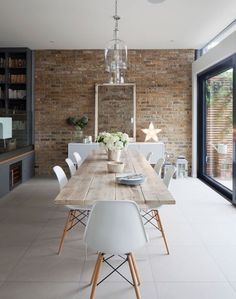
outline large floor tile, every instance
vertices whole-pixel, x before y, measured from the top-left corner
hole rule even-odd
[[[0,249],[0,281],[4,281],[8,276],[11,271],[15,268],[20,259],[25,253],[27,249],[27,246],[25,247],[16,246],[12,247],[8,246],[2,246]],[[0,297],[1,299],[1,295]]]
[[[232,223],[230,223],[226,220],[224,221],[212,222],[204,223],[199,221],[199,222],[192,223],[192,226],[195,232],[195,234],[199,236],[199,237],[205,245],[210,246],[236,246],[236,226],[232,226]],[[235,218],[236,220],[236,215]]]
[[[60,238],[49,238],[44,239],[38,238],[31,246],[27,252],[25,256],[25,258],[33,258],[48,257],[52,256],[53,257],[57,256],[60,242]],[[64,245],[61,251],[60,256],[65,259],[66,258],[76,258],[80,260],[84,261],[86,257],[86,249],[85,245],[82,241],[81,238],[77,239],[72,239],[68,237],[68,238],[65,239]]]
[[[236,281],[232,282],[230,282],[230,284],[233,288],[235,291],[236,293]]]
[[[26,208],[24,204],[24,208],[20,208],[12,209],[11,207],[5,208],[1,208],[0,213],[8,217],[3,217],[3,223],[8,224],[6,223],[23,224],[31,224],[33,225],[38,223],[38,224],[47,222],[51,217],[51,214],[53,214],[53,212],[52,208],[44,207],[37,208],[33,207],[28,207]]]
[[[214,258],[217,264],[224,274],[229,281],[236,281],[236,260],[235,258],[236,246],[211,246],[207,248]]]
[[[134,299],[136,298],[135,293],[133,286],[132,286],[126,282],[105,282],[98,286],[95,294],[95,298],[98,299],[130,299]],[[142,299],[158,299],[157,293],[156,290],[154,283],[149,282],[145,282],[141,284],[140,289]],[[81,284],[79,290],[79,294],[78,298],[89,298],[91,290],[91,286],[87,284]]]
[[[84,262],[80,260],[76,257],[70,258],[65,258],[62,256],[54,255],[49,256],[32,256],[24,257],[17,265],[12,273],[8,277],[8,281],[23,282],[79,282],[82,269]]]
[[[141,280],[143,282],[152,282],[153,280],[153,276],[148,258],[147,257],[145,258],[136,258],[136,261]],[[91,278],[95,265],[97,255],[95,255],[91,258],[89,258],[85,261],[81,277],[81,281],[84,282],[90,282]],[[126,277],[131,281],[132,280],[129,268],[127,261],[123,266],[119,268],[119,272]],[[113,269],[105,263],[103,263],[102,266],[100,274],[100,280],[101,280],[109,274]],[[111,282],[122,282],[123,278],[118,274],[117,273],[113,273],[106,281]],[[111,259],[110,258],[109,263],[114,267],[118,267],[123,260],[119,257],[115,257]]]
[[[155,248],[150,255],[150,260],[153,273],[155,281],[160,282],[202,282],[222,282],[226,281],[225,277],[221,272],[216,264],[205,248],[201,246],[177,246],[173,247],[170,255],[161,255],[155,254]]]
[[[170,247],[173,245],[201,245],[202,243],[201,239],[195,234],[191,226],[190,225],[186,225],[186,223],[170,223],[166,222],[163,226],[166,238],[168,243]],[[162,242],[164,246],[164,242],[162,236],[161,238],[161,234],[156,228],[152,227],[146,230],[149,237],[150,244],[154,246],[155,245],[159,246],[160,242],[160,237],[162,240]]]
[[[232,287],[231,287],[229,283],[198,283],[200,282],[192,283],[194,282],[181,283],[157,283],[158,299],[200,299],[198,298],[205,299],[220,299],[224,298],[231,299],[236,299],[236,294]]]
[[[14,223],[14,221],[9,222],[11,223],[3,223],[0,227],[0,249],[3,245],[3,247],[10,246],[27,246],[33,242],[35,240],[42,229],[44,225],[43,223],[32,223],[24,224]]]
[[[182,223],[187,224],[188,220],[182,211],[179,207],[179,202],[177,201],[175,205],[164,205],[159,208],[158,208],[163,224],[168,223]]]
[[[8,282],[0,286],[0,294],[1,299],[66,299],[76,299],[80,298],[79,295],[80,290],[78,283],[61,283],[63,282],[58,283],[38,282]]]

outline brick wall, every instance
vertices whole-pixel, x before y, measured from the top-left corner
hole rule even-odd
[[[89,118],[89,125],[83,130],[86,135],[94,135],[94,112],[95,92],[94,88],[96,83],[104,83],[109,81],[109,76],[104,70],[103,50],[41,50],[35,52],[35,139],[36,161],[36,174],[45,175],[52,173],[52,166],[58,164],[64,167],[64,160],[67,155],[67,144],[74,140],[74,129],[66,123],[66,118],[70,116],[87,114]],[[158,138],[166,144],[166,150],[174,155],[175,159],[177,155],[184,154],[190,162],[191,158],[191,123],[192,119],[191,112],[191,67],[194,57],[194,50],[129,50],[129,68],[125,75],[125,83],[136,83],[137,115],[137,141],[143,141],[145,137],[140,128],[147,128],[151,121],[162,130]]]

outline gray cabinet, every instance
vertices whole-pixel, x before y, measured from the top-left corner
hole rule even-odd
[[[12,119],[12,137],[5,140],[0,139],[0,155],[6,151],[10,151],[32,145],[32,117],[33,113],[32,88],[32,51],[26,48],[0,48],[0,117],[7,117]]]
[[[34,174],[34,151],[31,151],[24,153],[14,157],[4,160],[0,162],[0,197],[1,197],[6,194],[11,190],[22,182],[24,182],[31,178]]]
[[[0,197],[4,195],[20,183],[25,181],[34,175],[34,162],[33,139],[33,123],[32,119],[34,114],[33,112],[32,71],[32,51],[27,48],[0,48],[0,113],[1,123],[0,132],[4,132],[3,124],[6,123],[6,117],[12,125],[10,126],[12,134],[8,134],[8,137],[3,137],[5,134],[0,134]]]

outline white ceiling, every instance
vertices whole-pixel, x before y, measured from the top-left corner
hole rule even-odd
[[[32,49],[103,49],[108,41],[112,38],[113,28],[114,0],[0,0],[0,47],[28,47]],[[160,4],[153,4],[145,0],[118,0],[118,13],[121,17],[119,24],[120,36],[126,43],[129,49],[184,48],[200,48],[236,18],[236,0],[167,0]]]

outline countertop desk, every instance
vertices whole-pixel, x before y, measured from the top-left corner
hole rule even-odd
[[[116,181],[116,173],[108,173],[107,168],[107,153],[103,150],[96,150],[91,152],[79,168],[74,176],[70,179],[68,183],[60,192],[55,199],[55,204],[72,205],[80,205],[85,207],[93,204],[98,200],[133,200],[140,206],[144,208],[148,205],[148,207],[158,207],[165,204],[175,204],[175,200],[160,178],[142,154],[133,150],[126,150],[122,152],[121,160],[125,163],[124,173],[141,173],[146,175],[147,179],[142,185],[136,186],[130,186],[118,184]]]

